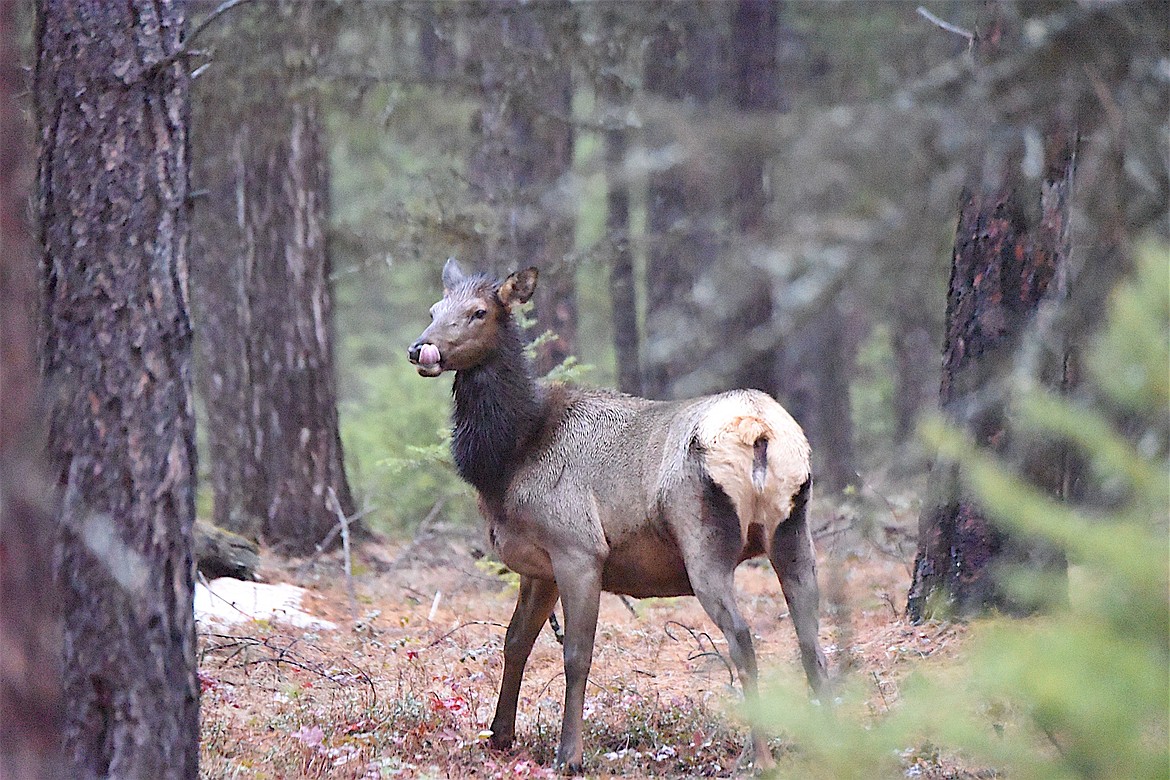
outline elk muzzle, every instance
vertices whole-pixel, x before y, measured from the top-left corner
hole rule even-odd
[[[418,373],[426,377],[434,377],[439,375],[443,372],[441,352],[437,346],[421,339],[410,346],[408,353],[408,357],[411,363],[415,365]]]

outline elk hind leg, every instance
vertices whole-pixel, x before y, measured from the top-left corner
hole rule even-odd
[[[743,545],[739,520],[730,500],[720,487],[704,479],[705,486],[697,500],[675,503],[676,507],[689,507],[695,514],[689,518],[675,518],[677,528],[683,529],[679,540],[693,591],[706,612],[724,635],[747,702],[753,705],[758,701],[758,667],[749,625],[743,617],[735,600],[734,574]],[[759,728],[752,726],[752,743],[756,767],[766,769],[774,765],[765,735]]]
[[[496,710],[490,729],[492,733],[491,744],[496,750],[510,747],[514,738],[515,721],[518,697],[525,666],[534,643],[555,605],[558,595],[557,583],[522,576],[516,606],[505,636],[504,649],[504,670]]]
[[[816,573],[816,563],[810,528],[807,521],[807,506],[811,484],[811,478],[804,483],[796,496],[790,516],[776,528],[767,553],[782,587],[796,631],[803,667],[810,685],[818,697],[827,693],[826,661],[819,642],[819,591]]]

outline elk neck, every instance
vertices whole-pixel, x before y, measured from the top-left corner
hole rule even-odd
[[[487,501],[496,502],[502,499],[524,449],[538,429],[544,416],[544,404],[525,355],[519,330],[509,316],[500,326],[498,349],[482,364],[456,372],[453,388],[454,404],[453,456],[459,474],[477,489]]]

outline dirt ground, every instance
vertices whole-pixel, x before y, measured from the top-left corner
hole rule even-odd
[[[505,753],[490,750],[485,742],[502,666],[501,645],[515,599],[515,577],[487,559],[480,531],[437,525],[407,543],[370,542],[354,552],[352,598],[339,552],[308,562],[265,557],[261,575],[269,582],[289,582],[309,589],[304,608],[339,625],[336,630],[306,630],[267,620],[230,627],[200,625],[203,737],[201,776],[211,778],[548,777],[559,733],[563,679],[561,648],[550,628],[541,633],[528,665],[518,715],[516,748]],[[693,597],[627,601],[604,594],[586,708],[586,770],[591,775],[682,777],[732,775],[745,770],[742,750],[748,731],[735,713],[738,691],[731,687],[725,641]],[[913,660],[954,651],[962,644],[962,627],[947,625],[908,626],[898,617],[905,603],[911,555],[903,528],[858,534],[855,519],[827,509],[820,516],[831,518],[817,534],[823,602],[821,639],[833,672],[847,666],[872,681],[874,706],[889,706]],[[753,629],[761,667],[799,670],[798,650],[779,584],[763,560],[746,562],[737,573],[740,607]],[[779,739],[772,741],[778,756],[787,748]]]

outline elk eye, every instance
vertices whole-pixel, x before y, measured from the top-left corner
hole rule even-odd
[[[472,320],[481,320],[485,318],[487,314],[486,310],[481,308],[476,310],[472,315]]]

